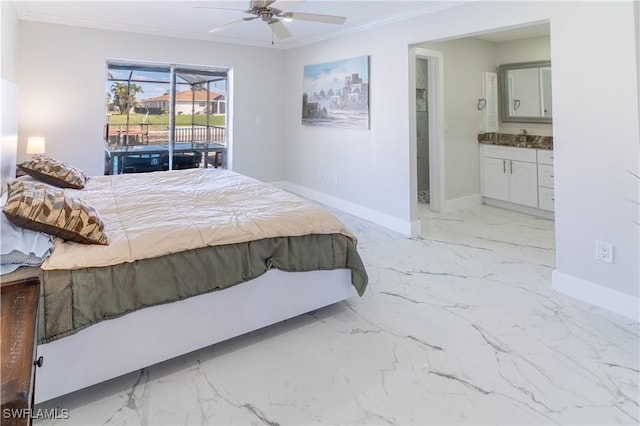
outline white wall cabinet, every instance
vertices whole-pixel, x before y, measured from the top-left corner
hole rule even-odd
[[[539,204],[537,158],[536,149],[518,148],[489,145],[484,145],[481,151],[483,168],[482,177],[482,186],[483,196],[495,199],[537,208]]]

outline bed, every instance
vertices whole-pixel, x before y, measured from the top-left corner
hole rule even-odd
[[[95,208],[104,222],[104,230],[109,239],[109,245],[87,245],[55,238],[51,254],[39,268],[23,268],[2,277],[2,281],[35,274],[42,280],[38,336],[38,356],[44,356],[44,365],[37,370],[36,404],[334,303],[364,292],[367,284],[366,271],[356,249],[356,238],[334,215],[316,205],[272,186],[227,170],[208,168],[125,175],[91,177],[83,189],[64,189],[65,194],[82,200]]]

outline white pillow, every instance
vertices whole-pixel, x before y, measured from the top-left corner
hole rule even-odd
[[[0,274],[3,275],[14,271],[21,266],[39,266],[49,255],[53,245],[51,236],[47,234],[15,226],[8,220],[4,214],[0,214]],[[0,209],[6,202],[7,194],[5,191],[0,200]]]

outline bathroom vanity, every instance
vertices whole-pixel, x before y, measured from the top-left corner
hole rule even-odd
[[[554,189],[553,137],[530,135],[522,128],[520,134],[502,133],[479,133],[478,140],[480,148],[481,191],[484,203],[553,219],[555,206]],[[500,123],[506,124],[505,129],[514,123],[535,123],[536,128],[546,133],[552,133],[552,117],[551,62],[541,61],[504,64],[499,66]]]
[[[554,205],[553,162],[552,137],[548,137],[491,133],[493,134],[479,134],[480,150],[481,189],[484,203],[550,218],[553,218]]]

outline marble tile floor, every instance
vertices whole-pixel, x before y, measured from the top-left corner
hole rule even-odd
[[[34,424],[258,424],[279,425],[334,424],[639,424],[639,324],[552,291],[551,274],[554,267],[554,222],[483,205],[449,214],[434,214],[421,204],[422,238],[409,239],[347,214],[336,212],[359,237],[359,248],[371,280],[366,295],[349,300],[45,403],[36,408],[68,408],[69,420],[38,420]]]

